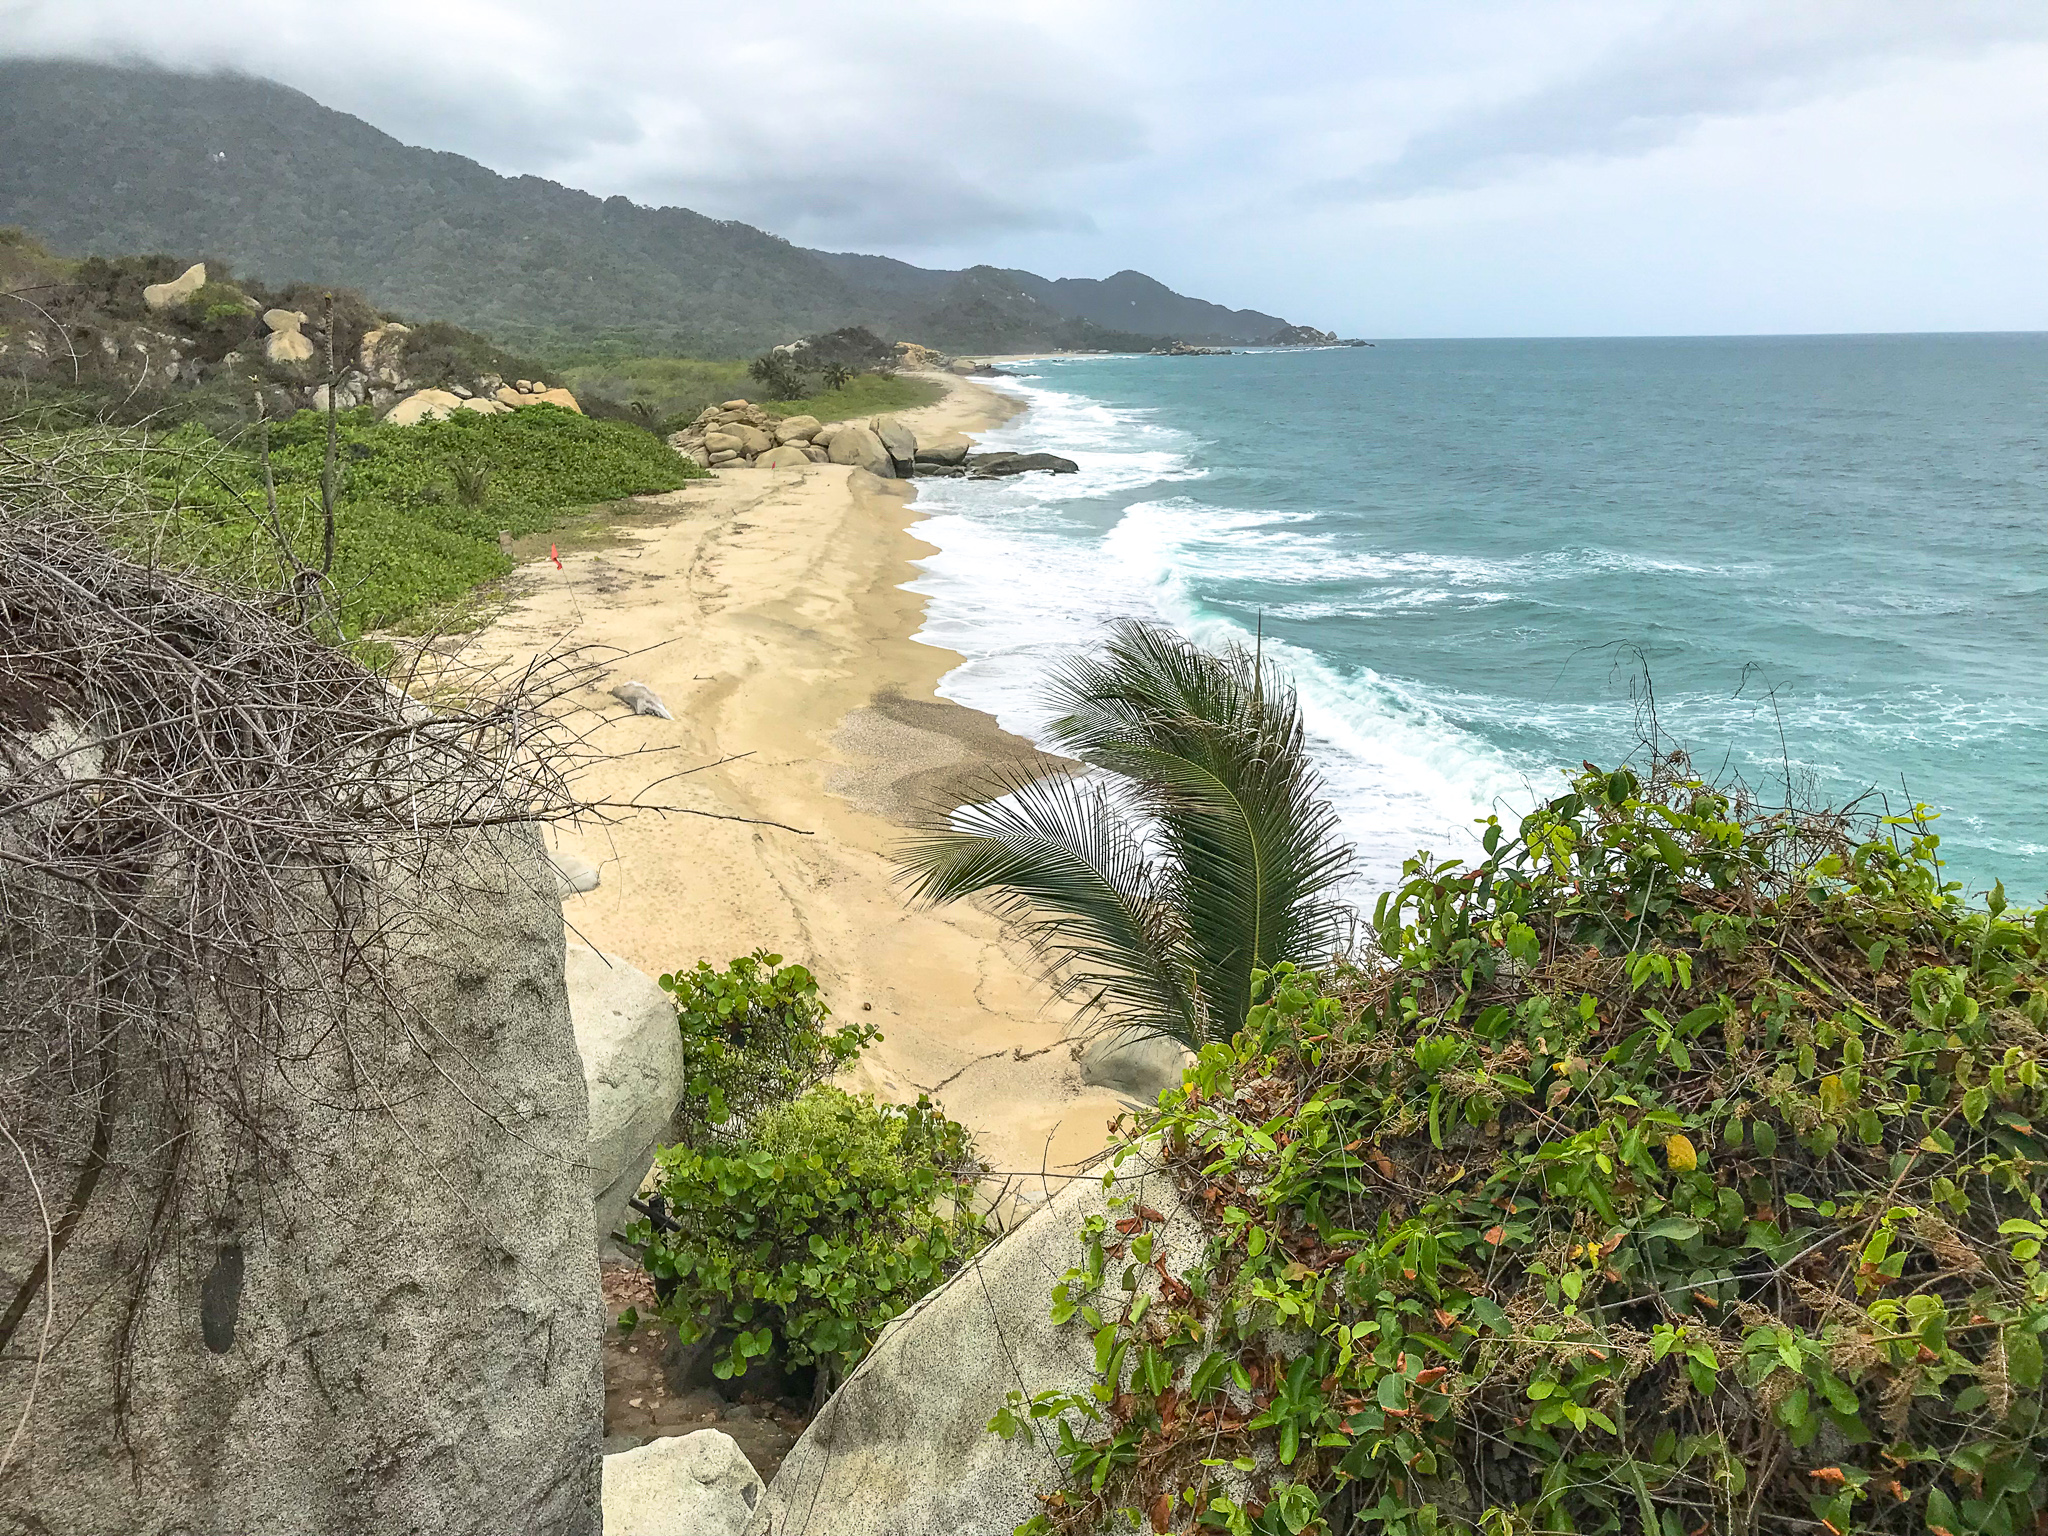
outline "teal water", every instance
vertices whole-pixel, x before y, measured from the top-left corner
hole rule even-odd
[[[1125,613],[1160,618],[1211,644],[1258,628],[1301,687],[1321,767],[1375,886],[1419,847],[1466,855],[1474,816],[1519,812],[1583,758],[1609,764],[1639,752],[1652,693],[1660,739],[1682,745],[1709,776],[1739,775],[1761,796],[1841,803],[1873,792],[1892,808],[1931,803],[1955,874],[1976,890],[2001,877],[2017,900],[2048,891],[2048,335],[1387,342],[1374,347],[1226,357],[1046,359],[1005,385],[1033,406],[989,445],[1050,448],[1081,461],[1081,475],[1000,483],[934,482],[920,491],[921,535],[939,547],[913,586],[929,596],[925,637],[966,657],[941,690],[1030,733],[1043,663]]]

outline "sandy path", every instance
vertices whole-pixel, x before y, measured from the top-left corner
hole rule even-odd
[[[836,1013],[877,1023],[885,1037],[859,1068],[860,1084],[897,1101],[924,1091],[976,1132],[985,1158],[999,1170],[1069,1165],[1099,1148],[1119,1100],[1081,1086],[1058,1008],[993,918],[970,904],[923,912],[908,908],[887,853],[916,805],[959,797],[986,765],[1028,757],[1031,748],[981,714],[936,698],[931,689],[957,655],[909,640],[922,618],[922,598],[900,589],[926,545],[903,531],[914,519],[901,486],[832,465],[728,472],[643,503],[606,545],[521,568],[518,593],[472,648],[481,659],[519,659],[560,640],[643,651],[574,702],[605,717],[600,740],[617,752],[655,746],[679,751],[604,765],[583,784],[588,796],[627,800],[664,774],[738,753],[745,759],[661,785],[647,799],[785,823],[812,835],[692,817],[638,813],[619,826],[563,834],[561,845],[601,866],[601,887],[564,905],[574,931],[652,974],[765,947],[812,968]],[[908,417],[921,437],[984,429],[1016,411],[1014,401],[967,380],[950,379],[947,399]],[[656,689],[677,719],[632,717],[602,690],[630,676]]]

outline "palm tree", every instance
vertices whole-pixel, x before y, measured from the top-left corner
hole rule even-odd
[[[1308,759],[1296,696],[1240,645],[1212,655],[1160,626],[1126,620],[1114,626],[1103,652],[1056,671],[1048,693],[1063,716],[1049,729],[1053,746],[1114,776],[1000,776],[989,799],[923,831],[900,852],[917,898],[937,903],[991,891],[1005,916],[1031,940],[1059,989],[1114,1022],[1175,1036],[1192,1046],[1236,1032],[1252,1003],[1252,973],[1284,959],[1320,961],[1340,942],[1347,914],[1331,893],[1351,870],[1351,854]]]

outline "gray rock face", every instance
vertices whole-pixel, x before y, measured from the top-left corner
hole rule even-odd
[[[1085,1084],[1102,1087],[1152,1105],[1163,1091],[1180,1088],[1185,1070],[1195,1060],[1193,1053],[1177,1039],[1132,1028],[1118,1028],[1101,1031],[1084,1042],[1079,1058],[1080,1077]]]
[[[1048,1316],[1050,1286],[1084,1253],[1075,1235],[1087,1216],[1101,1211],[1122,1219],[1141,1202],[1165,1219],[1151,1230],[1168,1270],[1179,1275],[1200,1262],[1204,1234],[1169,1177],[1143,1169],[1136,1157],[1128,1160],[1107,1195],[1096,1176],[1073,1180],[1041,1210],[885,1330],[875,1347],[791,1451],[746,1532],[750,1536],[1002,1536],[1041,1508],[1036,1495],[1056,1485],[1058,1466],[1027,1434],[1006,1443],[984,1427],[1010,1390],[1084,1389],[1094,1360],[1084,1323],[1055,1328]],[[1138,1284],[1157,1301],[1158,1276],[1140,1265]],[[1110,1210],[1108,1194],[1131,1203]]]
[[[604,1457],[603,1473],[604,1536],[741,1536],[765,1491],[760,1478],[730,1435],[708,1428],[685,1436],[658,1438],[632,1450]]]
[[[153,1062],[121,1063],[109,1153],[55,1268],[56,1320],[26,1434],[0,1485],[0,1531],[95,1536],[333,1536],[359,1532],[599,1536],[602,1311],[585,1174],[586,1103],[564,982],[562,926],[537,838],[505,832],[501,859],[463,857],[428,870],[426,919],[397,978],[431,1032],[424,1042],[379,1024],[367,1003],[348,1044],[320,1038],[262,1082],[275,1152],[263,1177],[236,1159],[234,1128],[214,1106],[174,1124]],[[0,1179],[0,1293],[13,1297],[43,1252],[44,1233],[19,1179]],[[23,1409],[40,1332],[42,1294],[0,1363],[0,1421],[11,1431]],[[55,1163],[55,1199],[70,1199],[88,1165],[83,1145]],[[158,1206],[168,1147],[185,1148],[177,1196]],[[357,1108],[366,1079],[392,1107],[387,1113]],[[154,1263],[142,1255],[154,1222]]]
[[[654,979],[619,958],[573,943],[566,953],[565,979],[589,1103],[589,1132],[586,1156],[595,1214],[595,1235],[600,1244],[615,1231],[647,1171],[686,1085],[684,1057],[674,1004]]]
[[[892,457],[872,429],[858,425],[843,426],[832,438],[829,447],[830,462],[854,466],[883,478],[894,478],[896,473]]]

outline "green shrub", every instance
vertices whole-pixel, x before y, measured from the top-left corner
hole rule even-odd
[[[667,1231],[641,1220],[630,1229],[664,1298],[662,1312],[687,1344],[712,1335],[717,1343],[713,1371],[722,1379],[742,1374],[753,1360],[771,1358],[796,1368],[816,1366],[827,1379],[843,1379],[887,1321],[944,1280],[980,1244],[980,1228],[964,1208],[973,1171],[968,1133],[921,1098],[915,1106],[881,1105],[826,1085],[758,1116],[744,1141],[726,1150],[665,1149],[656,1160]]]
[[[1591,770],[1510,833],[1495,823],[1477,868],[1415,860],[1375,915],[1379,962],[1319,977],[1277,966],[1235,1040],[1211,1045],[1145,1128],[1210,1235],[1205,1262],[1178,1278],[1120,1293],[1104,1281],[1151,1257],[1144,1223],[1091,1225],[1088,1261],[1058,1282],[1054,1317],[1086,1316],[1103,1378],[1095,1393],[1016,1395],[990,1427],[1007,1434],[1056,1428],[1069,1483],[1026,1528],[1082,1530],[1147,1511],[1153,1527],[1255,1533],[1788,1532],[2015,1533],[2039,1530],[2047,1508],[2042,1334],[2047,1331],[2048,913],[1964,903],[1923,812],[1864,827],[1747,806],[1665,764],[1653,781]]]
[[[808,969],[800,965],[783,965],[781,956],[758,950],[718,971],[702,960],[693,970],[661,975],[659,984],[674,997],[684,1045],[688,1089],[677,1115],[689,1141],[698,1144],[750,1130],[752,1120],[766,1109],[792,1100],[838,1072],[881,1036],[870,1025],[826,1026],[830,1014]]]

